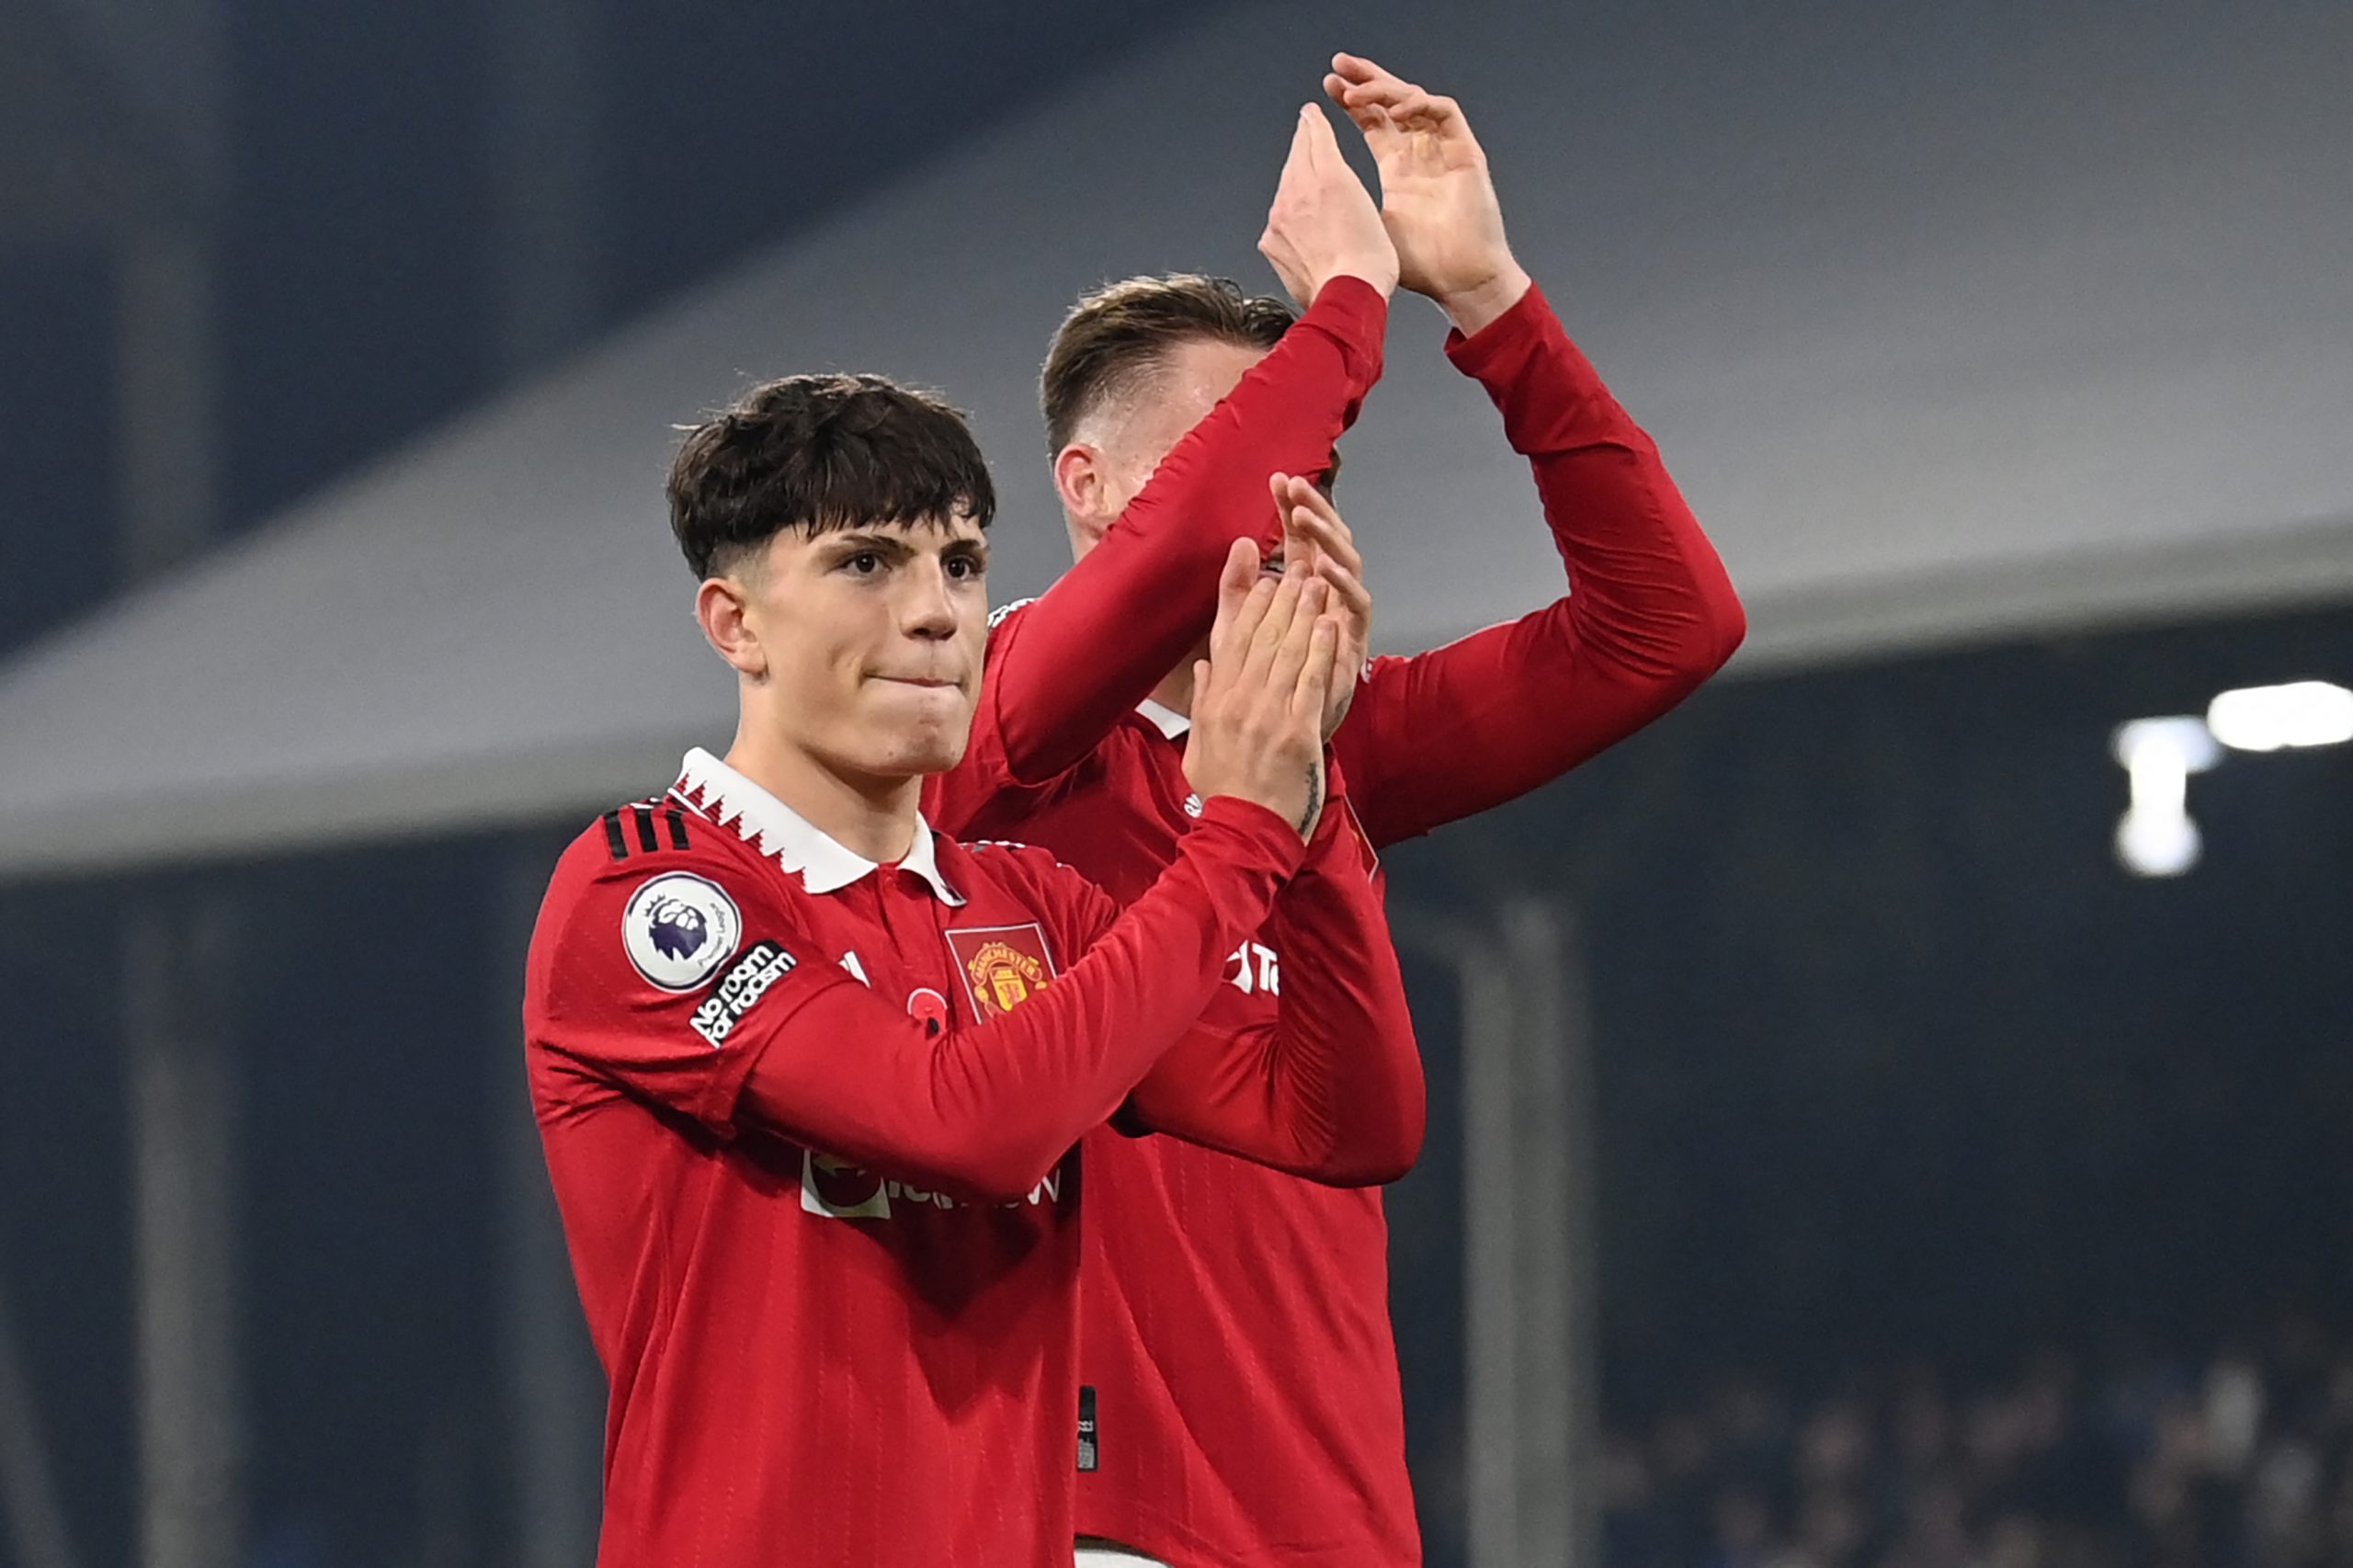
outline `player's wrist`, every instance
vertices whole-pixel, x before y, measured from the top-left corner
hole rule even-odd
[[[1392,296],[1399,283],[1399,270],[1393,260],[1384,263],[1380,258],[1367,257],[1341,261],[1318,280],[1314,293],[1319,298],[1325,288],[1343,279],[1352,279],[1370,287],[1385,300]]]
[[[1306,855],[1308,835],[1302,835],[1296,811],[1235,792],[1206,796],[1193,830],[1197,834],[1206,830],[1212,837],[1233,837],[1252,846],[1254,855],[1286,877],[1295,871]]]
[[[1530,290],[1534,279],[1508,255],[1498,267],[1479,280],[1432,295],[1453,326],[1468,339],[1508,312]]]

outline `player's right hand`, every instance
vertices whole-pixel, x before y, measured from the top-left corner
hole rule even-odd
[[[1386,296],[1393,292],[1399,278],[1398,254],[1371,196],[1342,154],[1329,123],[1319,106],[1303,106],[1258,246],[1292,298],[1304,309],[1331,278],[1345,275],[1361,278]]]
[[[1260,804],[1297,825],[1303,839],[1312,837],[1324,798],[1323,722],[1342,640],[1339,619],[1324,613],[1330,590],[1302,563],[1290,563],[1279,580],[1261,574],[1256,542],[1242,539],[1229,551],[1207,659],[1197,663],[1184,768],[1193,790],[1203,797],[1231,795]]]
[[[1467,336],[1498,317],[1529,289],[1529,278],[1512,256],[1485,154],[1456,101],[1404,81],[1372,61],[1345,53],[1336,55],[1324,89],[1361,131],[1375,159],[1381,187],[1381,216],[1400,257],[1402,287],[1435,299]]]

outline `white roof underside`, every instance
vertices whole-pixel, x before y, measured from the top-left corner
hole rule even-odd
[[[586,812],[665,783],[681,748],[731,733],[733,687],[689,620],[690,584],[665,535],[657,492],[674,426],[759,377],[821,367],[871,369],[943,387],[972,411],[1001,483],[997,595],[1036,592],[1067,560],[1033,410],[1033,367],[1069,296],[1101,278],[1188,265],[1265,281],[1252,247],[1296,105],[1335,44],[1373,53],[1462,97],[1491,152],[1518,249],[1618,391],[1658,437],[1751,607],[1750,669],[2059,627],[2336,597],[2353,585],[2353,124],[2342,94],[2353,7],[2312,5],[2225,14],[2189,4],[1946,7],[1923,23],[1881,6],[1812,21],[1696,3],[1677,6],[1381,7],[1319,3],[1225,6],[1189,34],[972,142],[545,379],[27,653],[0,675],[0,871],[23,873],[233,853]],[[1420,647],[1542,602],[1559,575],[1525,478],[1480,393],[1444,366],[1435,312],[1405,300],[1391,332],[1390,371],[1350,444],[1343,499],[1373,562],[1385,647]]]

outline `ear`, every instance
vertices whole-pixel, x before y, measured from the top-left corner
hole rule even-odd
[[[1100,449],[1089,444],[1074,442],[1059,452],[1053,465],[1056,491],[1071,529],[1074,544],[1080,555],[1092,549],[1117,517],[1108,462]]]
[[[715,650],[744,677],[756,682],[767,675],[767,656],[750,620],[748,598],[744,584],[729,575],[704,579],[696,593],[696,614],[704,634]]]

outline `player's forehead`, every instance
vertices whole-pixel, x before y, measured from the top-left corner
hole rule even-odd
[[[1176,343],[1165,353],[1158,380],[1164,398],[1199,405],[1202,412],[1233,392],[1244,376],[1271,351],[1266,348],[1216,337],[1190,337]]]
[[[1181,339],[1160,349],[1150,362],[1150,370],[1132,383],[1126,396],[1111,409],[1113,418],[1106,444],[1155,463],[1211,411],[1269,351],[1220,338],[1197,336]]]
[[[935,553],[985,540],[985,529],[970,512],[961,509],[947,514],[927,514],[912,517],[877,517],[846,515],[828,517],[813,524],[779,531],[770,547],[798,555],[881,543],[914,553]]]

